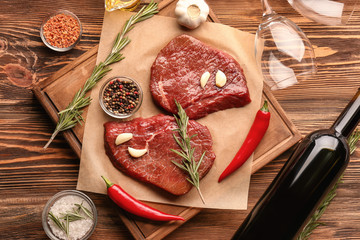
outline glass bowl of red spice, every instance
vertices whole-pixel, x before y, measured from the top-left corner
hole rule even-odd
[[[64,52],[69,50],[76,46],[77,43],[79,42],[82,35],[82,26],[80,21],[78,17],[73,13],[69,11],[65,10],[59,10],[52,13],[45,18],[41,26],[40,31],[40,36],[45,45],[51,49],[60,52]]]
[[[119,76],[111,78],[104,83],[101,88],[99,94],[99,101],[100,105],[104,111],[106,113],[110,116],[115,118],[122,119],[127,118],[133,115],[140,107],[142,103],[143,97],[143,93],[141,87],[138,82],[131,78],[124,76]]]

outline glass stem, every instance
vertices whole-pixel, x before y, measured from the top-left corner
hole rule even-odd
[[[276,13],[272,10],[272,9],[269,3],[268,4],[268,0],[261,0],[262,4],[263,14],[263,16],[274,14]]]

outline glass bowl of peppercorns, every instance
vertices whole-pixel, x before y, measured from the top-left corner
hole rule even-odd
[[[60,52],[64,52],[74,48],[79,41],[82,35],[82,26],[80,21],[78,17],[73,13],[69,11],[65,10],[58,10],[48,15],[45,19],[44,19],[40,28],[40,36],[44,44],[49,48],[55,51]]]
[[[139,84],[133,79],[125,76],[121,76],[117,77],[114,77],[106,81],[102,86],[99,93],[99,101],[100,105],[104,111],[106,113],[110,116],[115,118],[122,119],[127,118],[133,115],[140,108],[142,101],[143,97],[143,93],[141,88]]]

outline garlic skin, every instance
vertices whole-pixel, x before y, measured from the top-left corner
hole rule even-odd
[[[206,21],[209,13],[209,7],[205,1],[203,0],[179,0],[176,5],[175,12],[175,14],[177,18],[177,22],[181,25],[186,27],[190,29],[194,29],[198,27],[202,23]]]

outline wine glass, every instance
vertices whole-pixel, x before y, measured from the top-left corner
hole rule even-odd
[[[353,13],[355,6],[360,0],[288,0],[288,1],[292,7],[305,17],[322,24],[329,25],[345,25]]]
[[[263,14],[261,22],[256,33],[255,46],[255,53],[257,61],[261,68],[265,83],[273,90],[282,89],[291,86],[312,76],[316,72],[315,55],[311,44],[309,40],[300,28],[290,20],[274,12],[266,0],[262,0]]]

